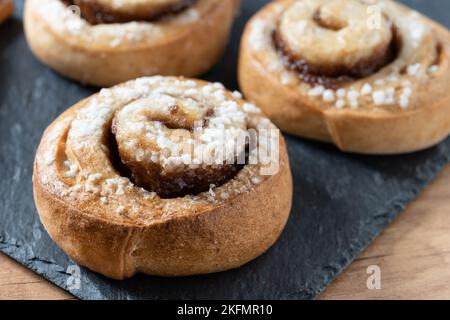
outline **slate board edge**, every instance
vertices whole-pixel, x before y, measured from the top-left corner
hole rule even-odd
[[[438,174],[442,171],[443,167],[437,172],[435,172],[433,178],[428,181],[424,184],[422,188],[416,190],[412,193],[410,197],[404,199],[403,201],[393,204],[394,209],[390,210],[389,208],[382,214],[388,215],[389,217],[376,233],[372,233],[367,229],[365,233],[368,239],[367,243],[363,243],[355,240],[352,243],[355,247],[356,252],[351,254],[355,258],[351,259],[346,259],[342,266],[340,271],[334,270],[328,277],[323,279],[323,283],[319,285],[320,289],[312,293],[311,297],[307,297],[306,299],[316,299],[340,274],[344,273],[349,266],[354,262],[356,258],[360,256],[384,230],[387,226],[391,224],[406,207],[409,204],[434,180]],[[301,296],[297,297],[301,299]]]
[[[341,254],[344,267],[339,272],[337,269],[331,268],[330,274],[323,278],[319,286],[319,290],[311,290],[311,285],[307,284],[304,289],[298,291],[287,295],[287,299],[316,299],[338,275],[344,272],[347,268],[355,259],[345,258],[351,256],[357,257],[383,232],[384,228],[390,224],[403,210],[407,205],[417,197],[436,177],[450,161],[449,157],[445,157],[444,161],[438,165],[434,166],[433,173],[429,179],[424,179],[422,188],[418,188],[412,191],[409,196],[403,198],[397,202],[393,203],[385,212],[381,212],[380,215],[386,215],[389,217],[376,233],[372,233],[368,230],[365,231],[368,241],[365,243],[353,240],[353,250],[346,250],[351,252],[344,252]],[[0,234],[0,250],[8,256],[47,280],[64,290],[81,299],[93,299],[92,293],[86,294],[81,290],[68,289],[67,280],[70,275],[65,271],[64,267],[51,261],[39,259],[28,252],[26,245],[20,244],[13,239],[10,240],[2,238]],[[42,269],[37,268],[39,264],[45,264],[52,267],[50,273],[46,272],[42,273]],[[100,300],[106,298],[97,291],[94,298]]]
[[[283,294],[283,298],[294,299],[312,299],[326,288],[330,281],[340,273],[338,270],[345,270],[352,261],[356,257],[380,234],[384,227],[391,223],[394,218],[398,215],[409,202],[413,200],[418,193],[426,187],[442,169],[446,163],[450,161],[450,155],[444,155],[434,161],[434,165],[428,168],[430,175],[426,178],[418,178],[418,182],[422,185],[418,188],[412,189],[408,189],[408,193],[402,198],[392,202],[388,208],[377,214],[386,217],[381,223],[377,224],[378,228],[376,232],[366,229],[362,234],[366,237],[363,242],[354,240],[350,244],[346,249],[339,252],[342,265],[338,268],[334,266],[326,266],[327,271],[323,277],[301,287],[297,292]],[[67,288],[66,281],[69,276],[61,265],[53,262],[40,259],[34,255],[33,249],[26,243],[21,243],[13,237],[5,238],[0,233],[0,250],[18,262],[49,280],[61,288],[75,295],[76,297],[83,298],[105,299],[107,297],[95,288],[90,291],[70,290]],[[41,268],[44,264],[47,268]],[[377,222],[368,221],[375,224]]]
[[[345,272],[348,267],[354,262],[356,258],[360,256],[385,229],[388,226],[403,212],[405,208],[417,198],[437,177],[445,168],[446,166],[450,164],[450,155],[444,155],[441,162],[440,162],[430,170],[432,173],[428,178],[421,181],[422,184],[420,188],[411,189],[409,195],[391,203],[385,211],[378,214],[378,216],[384,215],[388,217],[383,224],[380,225],[377,232],[371,233],[369,229],[365,230],[364,235],[367,236],[368,241],[364,243],[354,240],[351,244],[355,246],[355,251],[348,254],[354,258],[342,260],[343,262],[340,271],[335,270],[322,280],[322,284],[319,284],[320,289],[312,292],[310,297],[299,294],[300,295],[293,295],[293,298],[304,299],[316,299],[340,274]],[[343,258],[347,255],[342,254]],[[440,143],[445,143],[446,140]]]

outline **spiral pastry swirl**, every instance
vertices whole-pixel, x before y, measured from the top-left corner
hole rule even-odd
[[[121,279],[130,277],[138,272],[156,275],[175,276],[214,272],[237,267],[255,258],[273,244],[284,227],[290,210],[292,194],[292,183],[285,144],[277,129],[255,106],[242,100],[237,93],[228,92],[222,85],[181,78],[152,77],[140,79],[107,89],[75,105],[58,118],[45,132],[36,155],[33,182],[36,203],[42,222],[52,238],[74,260],[91,269],[113,278]],[[259,153],[273,150],[277,168],[271,172],[265,170],[275,164],[264,161],[253,161]],[[253,144],[238,137],[254,131]]]
[[[239,75],[242,90],[248,99],[259,105],[280,128],[290,133],[304,137],[333,143],[345,151],[374,154],[404,153],[423,149],[434,145],[447,137],[450,131],[450,124],[446,115],[450,108],[448,88],[450,81],[449,64],[450,36],[448,30],[413,10],[389,0],[278,0],[268,5],[255,15],[247,25],[241,47]]]
[[[127,0],[123,1],[105,0],[63,0],[69,5],[75,5],[79,7],[81,16],[91,24],[118,23],[123,23],[135,21],[151,21],[159,19],[169,14],[175,14],[191,6],[197,0]]]
[[[25,3],[24,18],[27,40],[34,54],[45,64],[67,77],[89,84],[106,87],[139,77],[157,75],[182,76],[197,76],[209,70],[218,60],[226,46],[233,21],[239,5],[239,0],[123,0],[119,1],[105,0],[30,0]]]

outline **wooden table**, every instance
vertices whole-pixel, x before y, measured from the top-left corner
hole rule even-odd
[[[319,298],[324,299],[450,299],[450,165],[439,176],[382,234],[379,238],[336,279]],[[4,255],[0,253],[0,299],[73,299],[73,297],[10,259]],[[368,290],[367,285],[367,267],[376,265],[381,269],[381,290]]]

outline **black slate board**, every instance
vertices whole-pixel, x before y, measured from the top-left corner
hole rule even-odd
[[[316,297],[381,231],[450,160],[450,139],[427,151],[403,156],[379,157],[343,154],[331,146],[291,137],[287,138],[295,185],[293,210],[285,231],[276,245],[260,258],[239,269],[219,274],[173,279],[158,278],[140,275],[128,281],[112,281],[81,268],[81,288],[70,290],[75,296],[86,299],[169,299],[189,298],[228,299],[232,298],[255,299],[310,299]],[[79,100],[96,91],[65,79],[38,63],[27,47],[23,34],[21,18],[22,1],[17,1],[18,8],[15,18],[0,27],[0,171],[2,178],[0,185],[0,250],[64,289],[68,289],[68,267],[74,264],[50,239],[40,223],[33,202],[31,181],[33,157],[42,133],[46,126],[64,110]],[[204,78],[209,80],[220,81],[231,89],[236,89],[236,68],[239,37],[246,20],[268,0],[244,0],[241,15],[234,30],[232,42],[221,63]],[[449,27],[450,2],[443,0],[405,2]]]

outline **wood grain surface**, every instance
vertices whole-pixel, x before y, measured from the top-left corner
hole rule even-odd
[[[369,247],[366,251],[349,266],[327,289],[319,298],[324,299],[450,299],[450,166],[447,167],[427,189],[413,202],[398,217]],[[367,268],[374,265],[381,269],[381,290],[368,290],[367,285]]]
[[[371,245],[367,250],[348,267],[327,289],[319,298],[324,299],[450,299],[450,165],[438,177]],[[4,255],[0,253],[0,299],[73,299],[73,297],[10,259]],[[379,266],[381,273],[381,289],[369,290],[367,286],[367,280],[369,276],[366,269],[371,266]]]
[[[0,300],[11,299],[17,300],[20,299],[28,299],[32,300],[43,299],[47,300],[64,299],[74,299],[71,295],[62,290],[36,274],[22,266],[2,253],[0,253]]]

